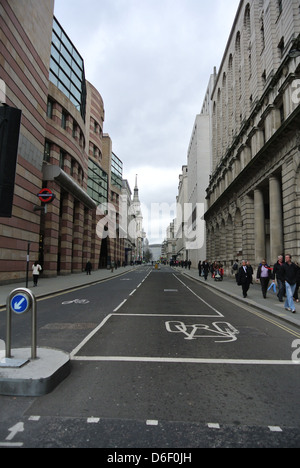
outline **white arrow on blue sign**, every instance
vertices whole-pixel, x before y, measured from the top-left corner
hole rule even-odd
[[[24,313],[28,310],[30,303],[28,296],[24,294],[19,294],[15,296],[14,296],[11,301],[11,307],[14,312],[20,314]]]

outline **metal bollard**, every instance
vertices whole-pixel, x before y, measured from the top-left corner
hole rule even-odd
[[[19,315],[23,314],[27,312],[31,309],[32,316],[31,325],[32,323],[31,338],[31,359],[37,359],[37,314],[36,299],[31,290],[24,288],[19,288],[12,291],[9,295],[7,299],[7,313],[6,336],[6,359],[11,359],[11,333],[12,311]]]

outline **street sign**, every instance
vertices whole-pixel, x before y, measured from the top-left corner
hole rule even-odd
[[[49,189],[47,188],[45,188],[39,191],[38,195],[37,195],[40,201],[46,204],[51,203],[52,203],[55,198],[55,196],[53,192]]]
[[[25,293],[21,293],[16,295],[11,299],[11,309],[17,314],[22,314],[28,311],[29,307],[31,306],[30,299]]]

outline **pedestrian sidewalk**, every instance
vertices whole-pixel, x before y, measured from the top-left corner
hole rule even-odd
[[[285,310],[284,303],[279,302],[276,294],[272,290],[268,291],[266,300],[263,298],[260,283],[256,283],[254,278],[253,283],[248,292],[248,296],[245,300],[242,295],[242,288],[237,285],[234,277],[229,278],[225,276],[222,282],[218,282],[211,278],[210,273],[206,282],[203,277],[199,277],[198,270],[192,269],[191,270],[178,268],[175,270],[198,281],[206,286],[219,291],[227,295],[244,303],[255,307],[274,316],[300,327],[300,303],[296,304],[296,314],[292,314],[291,312]]]
[[[28,287],[33,293],[36,298],[44,297],[52,294],[70,290],[78,287],[100,282],[115,277],[123,275],[137,268],[136,266],[128,266],[116,269],[112,272],[106,269],[102,270],[92,271],[91,275],[87,275],[86,272],[81,273],[55,277],[56,278],[44,278],[42,274],[40,276],[37,287],[33,287],[33,282],[31,277],[29,281]],[[17,288],[25,288],[26,284],[24,280],[22,283],[16,283],[0,286],[0,307],[6,307],[7,298],[12,291]]]

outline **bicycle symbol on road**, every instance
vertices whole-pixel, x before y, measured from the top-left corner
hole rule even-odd
[[[73,299],[75,300],[67,301],[62,302],[62,305],[73,304],[73,303],[78,304],[88,304],[90,301],[86,299]]]
[[[217,343],[224,343],[236,341],[239,331],[234,327],[230,324],[226,322],[216,322],[212,323],[212,328],[208,327],[210,325],[200,324],[187,325],[180,321],[170,321],[165,323],[167,331],[171,333],[181,333],[185,336],[184,340],[194,340],[200,338],[216,338],[215,341]]]

